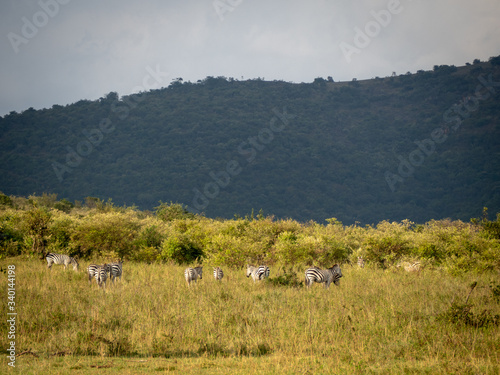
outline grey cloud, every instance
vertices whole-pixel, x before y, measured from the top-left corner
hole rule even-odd
[[[392,0],[360,1],[290,0],[286,1],[243,0],[224,14],[222,21],[215,8],[213,0],[193,1],[136,1],[126,0],[90,1],[47,0],[19,1],[11,0],[0,3],[0,115],[30,107],[40,108],[66,104],[82,99],[96,99],[111,91],[117,91],[122,95],[130,93],[139,85],[147,67],[159,65],[174,78],[195,81],[209,75],[218,76],[274,79],[297,82],[311,82],[314,78],[331,76],[336,80],[361,79],[432,68],[436,63],[461,65],[476,58],[484,60],[498,54],[500,3],[486,0],[472,2],[400,0],[403,11],[392,16],[391,22],[372,39],[370,44],[348,62],[339,46],[341,42],[353,43],[356,28],[363,29],[373,18],[372,13],[386,9]],[[58,12],[47,21],[27,43],[19,44],[17,54],[7,36],[12,32],[22,37],[23,17],[33,23],[33,17],[42,10],[40,3],[51,4],[60,1]],[[43,16],[39,16],[38,23],[44,24]]]

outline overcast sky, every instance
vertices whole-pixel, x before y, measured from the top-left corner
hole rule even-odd
[[[82,99],[97,99],[112,91],[125,95],[142,90],[166,86],[177,77],[194,82],[207,76],[227,76],[240,80],[260,77],[266,80],[282,80],[292,82],[311,82],[317,77],[332,77],[336,81],[363,79],[432,69],[434,65],[446,64],[460,66],[477,58],[483,61],[500,54],[500,0],[370,0],[135,0],[0,0],[0,115],[33,107],[37,109],[72,103]]]

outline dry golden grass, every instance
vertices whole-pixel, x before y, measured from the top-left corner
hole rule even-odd
[[[342,265],[343,276],[339,288],[333,285],[327,290],[317,283],[312,289],[278,286],[268,282],[255,283],[245,276],[244,270],[224,268],[225,277],[221,283],[214,280],[211,265],[205,265],[203,279],[188,288],[183,275],[184,267],[158,264],[125,263],[122,283],[108,284],[105,291],[99,290],[94,280],[90,288],[84,270],[88,262],[80,265],[80,273],[55,265],[50,272],[42,261],[12,258],[0,260],[0,268],[5,269],[8,264],[16,264],[16,306],[18,314],[16,345],[17,354],[28,350],[38,356],[28,353],[17,358],[16,367],[22,373],[90,373],[98,367],[102,373],[184,372],[202,374],[276,373],[311,373],[390,374],[413,373],[446,374],[496,374],[500,372],[499,352],[500,332],[495,316],[500,315],[500,304],[489,286],[495,275],[476,276],[472,279],[452,277],[442,272],[423,269],[416,273],[408,273],[401,269],[383,271],[368,266],[363,269]],[[469,299],[469,319],[451,312],[452,303],[464,305],[472,280],[478,283]],[[0,363],[3,374],[8,367],[5,354]],[[3,301],[1,312],[3,318],[7,316],[7,301]],[[271,278],[283,272],[279,268],[271,267]],[[2,347],[7,348],[8,341],[5,333],[0,340]],[[6,297],[7,282],[5,277],[0,289]],[[2,333],[7,331],[6,319],[2,319]],[[298,279],[303,280],[303,271],[297,272]],[[480,320],[481,315],[491,319]]]

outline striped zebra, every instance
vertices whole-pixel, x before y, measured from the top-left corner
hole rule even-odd
[[[92,283],[92,279],[96,276],[97,270],[103,265],[91,264],[87,267],[87,271],[89,283],[90,284]]]
[[[106,281],[108,277],[109,267],[107,264],[103,264],[105,265],[99,266],[97,268],[94,276],[96,279],[97,283],[100,288],[105,288],[106,284]]]
[[[87,267],[88,278],[89,280],[89,284],[91,284],[93,278],[96,278],[97,271],[100,267],[104,267],[106,268],[106,272],[109,273],[110,271],[110,266],[106,264],[102,265],[92,264]]]
[[[215,267],[217,268],[213,268],[213,273],[215,280],[221,281],[224,275],[222,269],[219,267]]]
[[[357,263],[358,267],[363,268],[364,268],[365,264],[365,262],[362,256],[359,256],[357,260]]]
[[[339,285],[339,280],[342,276],[341,270],[338,264],[335,264],[333,267],[323,270],[317,267],[308,268],[305,272],[305,283],[308,288],[312,285],[313,282],[324,283],[324,288],[329,288],[332,281],[337,285]]]
[[[189,267],[185,269],[184,274],[186,281],[187,282],[189,287],[192,281],[196,282],[198,278],[202,280],[202,266],[200,266],[193,268]]]
[[[74,270],[77,271],[79,266],[79,265],[76,259],[67,255],[62,254],[48,253],[46,256],[46,258],[48,265],[47,265],[50,270],[52,266],[52,264],[60,265],[64,265],[65,270],[70,263],[72,265]]]
[[[109,269],[108,271],[110,274],[110,278],[113,282],[114,284],[114,281],[118,276],[121,282],[121,278],[123,271],[123,262],[121,259],[119,262],[115,262],[111,263],[108,265]]]
[[[270,271],[269,267],[264,265],[257,267],[249,265],[247,265],[246,277],[247,276],[248,277],[252,276],[253,281],[262,280],[269,277]]]

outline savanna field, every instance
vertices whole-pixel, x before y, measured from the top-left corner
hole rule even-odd
[[[333,217],[325,224],[278,220],[261,214],[230,220],[216,220],[189,214],[176,204],[162,204],[152,213],[96,201],[72,205],[46,197],[10,198],[0,208],[2,292],[1,373],[22,373],[31,374],[146,373],[241,374],[245,373],[298,374],[498,374],[500,370],[500,265],[499,220],[489,221],[486,209],[483,216],[468,223],[448,220],[435,221],[419,225],[406,221],[399,223],[382,222],[372,226],[345,226]],[[85,268],[92,263],[103,263],[124,259],[122,278],[100,290],[94,279],[90,286]],[[313,264],[326,269],[336,263],[340,265],[343,275],[338,286],[332,284],[328,290],[316,283],[308,290],[304,284],[304,270]],[[8,271],[15,265],[15,308],[17,313],[15,330],[16,368],[8,366]],[[49,270],[41,254],[48,251],[73,256],[79,261],[79,271],[56,264]],[[245,275],[246,263],[268,265],[271,271],[269,279],[255,282]],[[184,278],[184,268],[203,264],[203,278],[188,287]],[[221,282],[215,280],[211,271],[214,266],[221,266],[225,274]],[[365,259],[365,267],[359,267],[356,262],[359,255]],[[418,266],[409,272],[407,266],[418,262]]]

